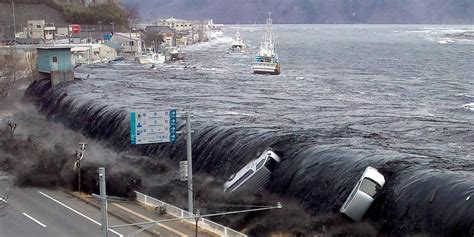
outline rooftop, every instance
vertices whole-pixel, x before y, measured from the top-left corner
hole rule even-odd
[[[172,18],[164,19],[163,18],[158,20],[158,21],[173,22],[190,22],[192,21],[182,19],[178,19],[171,17]]]
[[[70,51],[71,47],[69,46],[43,46],[36,48],[39,49],[48,50],[52,50],[59,49],[57,50],[64,49],[69,49]]]
[[[132,38],[132,40],[140,40],[140,35],[137,33],[122,33],[116,32],[111,36],[113,37],[117,36],[119,37],[128,38]]]
[[[146,32],[156,32],[167,33],[172,32],[171,28],[167,26],[147,26],[145,29]]]

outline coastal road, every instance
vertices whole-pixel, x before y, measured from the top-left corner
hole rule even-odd
[[[7,202],[6,207],[0,211],[0,236],[5,237],[10,237],[34,236],[38,237],[67,236],[101,236],[100,219],[100,211],[93,207],[65,193],[60,191],[31,188],[16,188],[9,191],[8,197],[0,202]],[[129,227],[117,230],[109,230],[109,237],[125,236],[137,230],[135,227]],[[128,224],[110,215],[109,214],[109,225]],[[146,231],[137,236],[149,237],[153,236]],[[0,185],[0,190],[6,190],[5,185]]]

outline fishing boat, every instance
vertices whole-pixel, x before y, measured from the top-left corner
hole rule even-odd
[[[179,61],[184,60],[184,53],[181,52],[179,48],[175,47],[171,47],[169,53],[169,57],[167,61]]]
[[[161,54],[157,53],[151,53],[153,54],[141,55],[137,57],[137,62],[141,64],[161,64],[165,62],[165,56]]]
[[[234,51],[245,51],[246,49],[246,45],[241,36],[239,31],[237,31],[233,39],[232,38],[231,50]]]
[[[278,56],[275,49],[275,45],[273,35],[273,28],[272,23],[271,14],[270,12],[266,22],[264,38],[261,43],[260,48],[257,54],[256,54],[254,63],[252,65],[253,72],[256,74],[265,74],[280,75],[280,64],[278,60]]]
[[[155,50],[149,49],[146,54],[141,55],[136,57],[136,61],[141,64],[161,64],[165,62],[165,57],[163,54],[159,53],[155,53]]]

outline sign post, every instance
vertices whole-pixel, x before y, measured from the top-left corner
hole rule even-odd
[[[177,122],[175,109],[172,109],[168,111],[144,112],[131,112],[131,144],[147,144],[169,142],[174,142],[176,139]]]
[[[182,131],[177,132],[177,116],[175,108],[170,110],[157,112],[153,111],[143,112],[131,112],[130,116],[131,134],[131,144],[148,144],[169,142],[173,142],[177,139],[176,134]],[[190,113],[186,112],[185,116],[186,122],[186,139],[187,161],[180,162],[180,171],[181,177],[179,178],[183,181],[187,179],[188,183],[188,211],[193,214],[193,189],[192,166],[192,157],[191,124]]]

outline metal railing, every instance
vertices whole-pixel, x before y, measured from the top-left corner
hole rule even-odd
[[[150,206],[156,209],[163,208],[166,210],[166,214],[179,218],[188,218],[181,221],[187,222],[195,226],[195,222],[194,218],[189,218],[194,216],[194,214],[188,212],[175,206],[169,204],[154,198],[146,195],[135,190],[136,196],[136,200],[141,203],[145,205]],[[201,228],[216,234],[220,236],[234,236],[238,237],[239,236],[245,237],[246,235],[227,227],[204,218],[200,218],[198,224]]]

